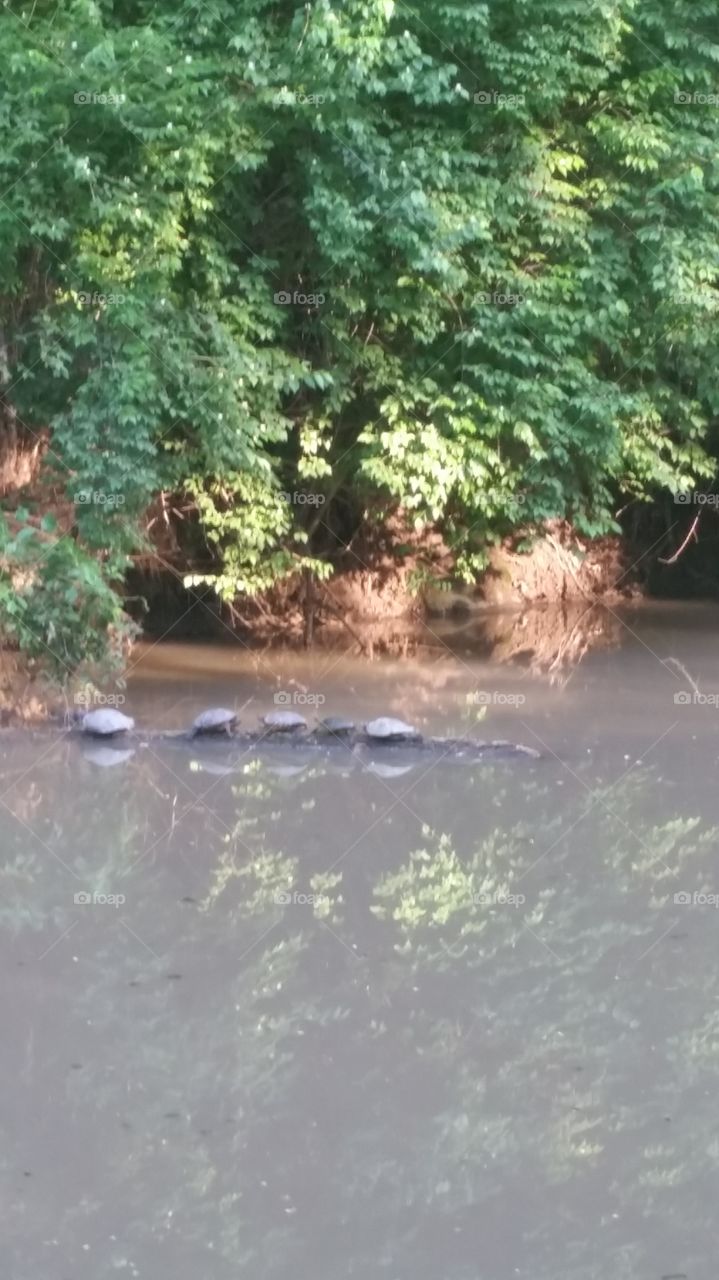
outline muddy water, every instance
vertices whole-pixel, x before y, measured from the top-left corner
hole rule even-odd
[[[302,710],[401,714],[426,732],[512,738],[542,749],[544,758],[460,767],[442,761],[358,771],[339,750],[332,761],[244,757],[233,749],[164,745],[106,753],[46,734],[0,738],[2,1169],[0,1273],[12,1280],[238,1280],[367,1280],[629,1280],[716,1277],[717,1065],[719,1058],[719,785],[719,614],[665,607],[611,618],[611,641],[562,674],[480,658],[471,628],[451,636],[435,628],[417,656],[368,664],[336,652],[309,657],[163,645],[146,651],[129,684],[128,707],[141,722],[177,727],[207,704],[235,704],[249,723],[281,693]]]

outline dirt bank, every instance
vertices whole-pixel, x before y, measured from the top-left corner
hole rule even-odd
[[[444,614],[449,611],[470,612],[485,610],[489,607],[512,608],[579,601],[594,603],[603,600],[610,602],[634,597],[640,593],[631,575],[625,548],[620,537],[606,537],[589,540],[580,538],[566,521],[548,522],[529,548],[524,534],[516,535],[491,551],[487,570],[473,586],[453,585],[447,590],[428,589],[423,598],[430,613]]]
[[[360,647],[373,648],[377,633],[397,621],[473,616],[499,609],[518,610],[553,604],[615,602],[641,594],[631,574],[625,547],[618,536],[589,540],[580,538],[565,521],[552,521],[531,541],[520,533],[491,550],[488,567],[472,585],[456,579],[454,558],[438,531],[409,529],[398,515],[380,525],[368,525],[336,559],[334,575],[325,583],[310,581],[297,574],[261,596],[238,598],[231,607],[222,607],[209,590],[186,590],[177,571],[132,576],[131,593],[147,598],[150,610],[143,623],[151,634],[160,635],[172,627],[175,638],[224,636],[233,631],[248,641],[313,644],[323,632],[343,629]],[[178,634],[173,624],[183,618],[185,630]]]

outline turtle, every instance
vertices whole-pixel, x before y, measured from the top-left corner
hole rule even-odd
[[[323,735],[345,737],[351,733],[355,728],[354,722],[343,716],[329,716],[319,721],[316,732]]]
[[[307,723],[303,716],[294,711],[282,709],[272,711],[261,717],[261,722],[269,732],[277,732],[288,733],[307,728]]]
[[[397,719],[389,717],[380,717],[365,724],[365,732],[370,738],[385,741],[399,741],[416,739],[420,737],[418,731],[413,727]]]
[[[191,736],[220,734],[225,733],[229,736],[238,723],[237,713],[226,708],[211,708],[200,713],[193,722]]]
[[[114,708],[105,707],[91,710],[78,716],[79,725],[83,733],[93,736],[102,738],[118,736],[134,729],[135,721]]]

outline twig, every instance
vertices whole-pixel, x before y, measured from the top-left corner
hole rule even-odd
[[[304,648],[308,649],[312,646],[314,631],[314,615],[315,609],[312,572],[306,567],[303,571],[304,587],[303,611],[304,617],[303,640]]]
[[[341,610],[332,597],[326,585],[322,584],[322,591],[324,596],[328,598],[328,606],[331,612],[335,614],[350,633],[364,654],[370,656],[368,649],[365,643],[344,616]]]
[[[304,25],[300,40],[296,51],[298,54],[301,49],[309,26],[311,15],[311,6],[307,3],[305,6],[305,12],[306,16]]]
[[[671,558],[667,558],[657,557],[660,563],[668,565],[674,564],[680,557],[691,539],[695,534],[701,515],[700,511],[693,520],[688,533],[681,545]]]
[[[582,597],[587,600],[596,600],[596,593],[586,590],[582,585],[574,569],[571,555],[561,545],[553,535],[548,535],[547,540],[548,544],[554,548],[558,561],[570,575],[574,581]]]
[[[679,660],[673,657],[668,658],[664,659],[665,664],[670,664],[676,667],[683,675],[692,687],[693,691],[698,694],[701,693],[698,686],[684,666]]]
[[[547,669],[549,674],[562,667],[566,654],[570,651],[574,636],[587,613],[591,612],[593,606],[590,602],[577,619],[565,639],[560,643],[556,654],[553,660]],[[583,657],[586,652],[589,643],[585,640]]]

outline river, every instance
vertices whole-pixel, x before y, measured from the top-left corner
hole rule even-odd
[[[538,748],[543,757],[463,765],[443,759],[357,768],[341,748],[328,762],[167,743],[105,751],[49,731],[0,737],[0,865],[2,869],[2,1275],[12,1280],[382,1280],[716,1280],[719,869],[717,865],[719,718],[719,611],[667,604],[610,613],[604,640],[567,667],[493,660],[470,627],[452,634],[434,625],[411,654],[369,662],[338,649],[306,654],[146,643],[130,676],[126,708],[141,724],[178,728],[207,705],[237,706],[246,725],[276,704],[308,714],[401,715],[426,733],[506,738]]]

